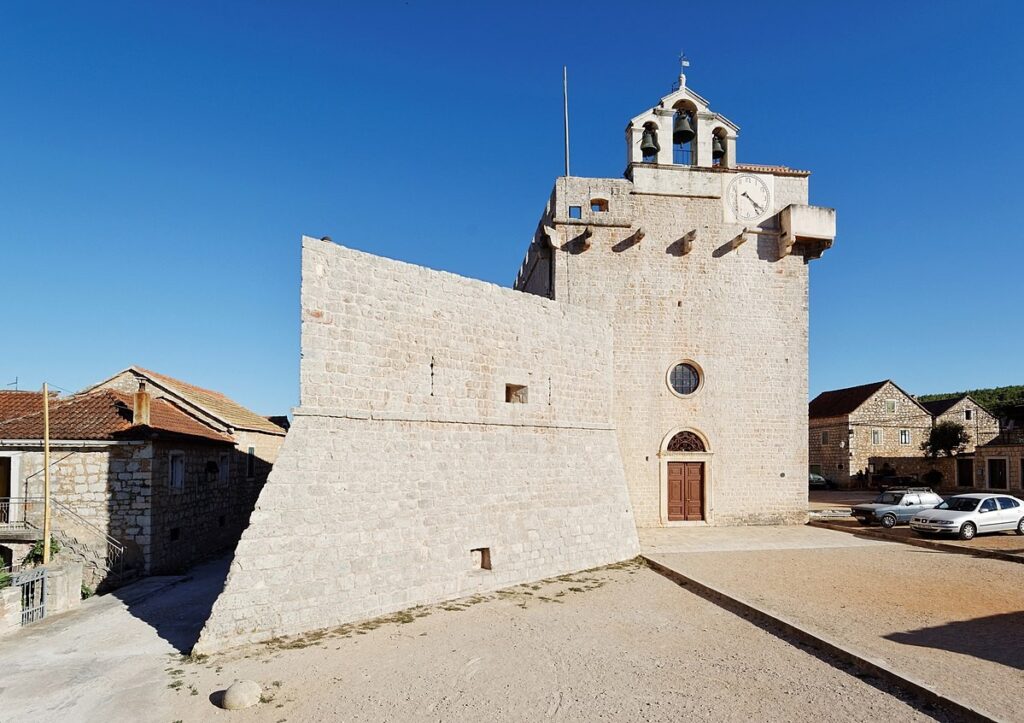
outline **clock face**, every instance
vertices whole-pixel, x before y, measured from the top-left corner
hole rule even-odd
[[[762,217],[772,209],[771,191],[765,181],[757,176],[748,174],[742,174],[734,178],[729,185],[726,195],[726,200],[735,217],[739,221],[750,221]]]

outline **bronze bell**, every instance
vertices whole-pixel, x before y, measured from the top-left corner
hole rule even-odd
[[[715,135],[713,138],[712,147],[711,151],[713,160],[721,160],[725,155],[725,149],[719,136]]]
[[[653,156],[660,152],[660,146],[657,140],[657,131],[651,128],[644,128],[641,141],[640,148],[643,156]]]
[[[675,118],[673,128],[673,143],[678,144],[685,144],[692,140],[696,134],[692,127],[689,114],[680,111]]]

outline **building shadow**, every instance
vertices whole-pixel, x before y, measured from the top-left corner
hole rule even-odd
[[[227,554],[221,557],[199,564],[182,579],[150,577],[114,590],[110,595],[122,601],[129,613],[153,628],[159,637],[166,641],[180,654],[188,655],[196,643],[217,598],[223,590],[233,554]]]
[[[904,632],[885,635],[886,639],[902,644],[950,651],[997,663],[1020,670],[1024,670],[1024,612],[1011,612]]]

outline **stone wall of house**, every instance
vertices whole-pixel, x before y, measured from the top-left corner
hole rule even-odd
[[[843,488],[850,486],[850,452],[849,448],[850,430],[848,418],[844,417],[809,419],[808,431],[809,470],[820,474]]]
[[[935,418],[935,422],[954,421],[964,426],[970,438],[966,451],[970,452],[974,450],[976,446],[986,444],[997,436],[1000,430],[998,419],[968,397],[960,400],[944,413]],[[971,421],[964,418],[969,410],[971,415]]]
[[[88,564],[85,572],[86,584],[96,587],[106,579],[106,572],[98,566],[106,557],[106,541],[95,529],[126,544],[128,560],[139,565],[144,573],[149,571],[146,565],[151,551],[151,523],[150,518],[152,466],[152,447],[147,443],[89,444],[80,446],[55,445],[51,450],[51,490],[54,500],[72,510],[73,514],[58,506],[53,508],[52,525],[56,530],[74,538],[89,549],[96,564]],[[18,456],[18,494],[28,498],[42,499],[44,490],[43,453],[40,448],[24,448]],[[29,520],[42,527],[42,502],[28,502],[23,512]]]
[[[199,561],[234,545],[247,525],[265,477],[250,477],[247,473],[247,455],[228,445],[165,441],[154,444],[153,467],[151,571],[156,574],[180,572]],[[170,458],[173,453],[184,457],[184,483],[180,488],[170,484]]]
[[[807,516],[807,307],[808,267],[802,255],[779,256],[776,215],[769,213],[761,226],[766,233],[741,235],[746,225],[730,220],[725,208],[725,190],[734,173],[693,169],[647,170],[633,182],[621,179],[559,178],[540,224],[557,230],[553,297],[563,303],[604,312],[614,330],[614,420],[638,526],[668,525],[664,444],[675,430],[693,429],[707,440],[710,453],[705,516],[710,524],[803,523]],[[773,212],[791,203],[807,203],[806,177],[763,176],[773,189]],[[704,383],[695,393],[683,398],[671,392],[667,379],[670,368],[686,359],[701,369]],[[592,199],[607,200],[607,211],[591,211]],[[530,269],[528,257],[518,282],[521,288]],[[581,207],[580,220],[569,218],[569,208]]]
[[[1017,496],[1021,496],[1020,492],[1024,489],[1024,444],[990,444],[977,447],[975,454],[975,467],[976,481],[975,486],[981,488],[989,488],[989,460],[995,458],[1002,458],[1006,460],[1008,489],[1017,490]]]
[[[929,413],[895,385],[890,382],[881,388],[848,417],[854,432],[849,438],[849,469],[852,476],[860,473],[869,474],[870,457],[889,457],[900,458],[925,456],[920,445],[927,437],[932,426],[932,417]],[[887,404],[890,400],[895,402],[895,411],[889,411]],[[900,437],[904,430],[908,436],[906,442]]]
[[[930,486],[937,488],[941,487],[947,488],[956,486],[956,457],[938,457],[933,459],[920,455],[915,456],[871,456],[868,463],[875,469],[876,479],[883,475],[889,475],[901,477],[908,476],[916,478],[915,484],[926,485],[930,484],[924,477],[932,471],[942,474],[941,481]]]
[[[629,558],[638,553],[637,538],[611,417],[611,329],[598,313],[483,283],[353,251],[307,237],[303,243],[301,406],[248,527],[238,545],[225,588],[215,604],[195,651],[203,652],[327,626]],[[489,556],[491,569],[480,567]]]

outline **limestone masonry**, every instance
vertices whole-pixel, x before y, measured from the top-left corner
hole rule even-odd
[[[626,559],[638,553],[636,526],[801,523],[807,518],[807,262],[832,245],[834,210],[808,206],[807,173],[778,166],[743,166],[735,162],[737,127],[715,112],[680,79],[679,88],[628,124],[626,179],[558,178],[512,290],[366,254],[313,238],[303,238],[301,399],[295,420],[238,548],[225,586],[195,648],[198,653],[251,643]]]

